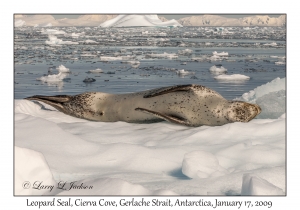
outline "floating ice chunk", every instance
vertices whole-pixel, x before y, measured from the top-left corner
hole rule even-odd
[[[260,196],[267,195],[271,196],[272,195],[285,195],[283,190],[280,188],[274,185],[266,180],[261,178],[254,175],[248,174],[244,174],[243,179],[241,194],[242,196],[249,195],[256,195]]]
[[[42,29],[41,34],[46,34],[51,35],[55,34],[56,35],[62,34],[66,34],[66,32],[57,30],[55,29]]]
[[[89,44],[96,44],[99,43],[93,40],[85,40],[84,43]]]
[[[228,52],[224,52],[224,51],[219,53],[216,51],[212,52],[213,55],[222,56],[228,56],[229,55]]]
[[[70,72],[69,68],[64,67],[66,66],[61,65],[57,68],[56,68],[59,72],[64,73],[69,73]]]
[[[219,75],[214,77],[214,79],[218,80],[231,81],[240,81],[249,80],[250,78],[251,77],[239,74],[235,74],[231,75]]]
[[[277,46],[277,43],[273,42],[271,43],[262,44],[265,46]]]
[[[189,49],[184,49],[186,50],[178,50],[178,54],[187,55],[188,55],[192,54],[193,50]]]
[[[286,65],[286,63],[281,61],[277,61],[276,63],[275,61],[275,65]]]
[[[270,56],[270,58],[278,58],[278,56]]]
[[[35,151],[30,149],[18,147],[15,146],[15,171],[14,175],[15,177],[14,181],[15,191],[15,195],[41,195],[51,193],[50,188],[42,189],[38,190],[33,188],[35,186],[37,187],[40,183],[44,186],[56,186],[57,184],[53,178],[52,174],[44,157],[41,153]]]
[[[217,55],[214,55],[209,58],[211,61],[223,60],[222,59],[221,57]]]
[[[196,74],[193,72],[186,71],[184,69],[176,71],[177,74],[180,75],[185,75]]]
[[[182,173],[191,178],[202,178],[215,177],[222,176],[226,174],[228,174],[227,170],[220,166],[218,160],[214,154],[204,151],[194,151],[186,154],[185,154],[182,165]]]
[[[45,43],[49,45],[57,45],[68,44],[72,45],[70,44],[80,44],[77,42],[68,41],[64,41],[60,39],[59,40],[56,36],[52,35],[49,35],[49,40],[46,40]]]
[[[18,20],[16,20],[14,26],[17,27],[21,27],[26,25],[25,21],[24,21],[20,19]]]
[[[59,82],[63,81],[63,80],[67,75],[67,74],[60,72],[57,74],[56,74],[44,76],[41,77],[36,79],[36,80],[46,82]]]
[[[94,70],[90,70],[87,72],[92,73],[103,73],[103,70],[99,68],[98,68]]]
[[[219,68],[218,67],[214,65],[215,66],[210,67],[209,71],[210,70],[212,72],[222,73],[227,72],[227,69],[222,66]]]
[[[157,54],[151,53],[153,54],[147,54],[146,57],[155,58],[168,58],[172,59],[174,58],[178,58],[178,55],[164,52],[163,54]]]
[[[105,56],[101,56],[100,59],[102,61],[111,61],[122,60],[122,57],[121,56],[115,57]]]

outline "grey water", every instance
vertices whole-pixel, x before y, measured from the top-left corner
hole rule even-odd
[[[222,28],[210,27],[186,27],[170,29],[166,28],[103,29],[95,27],[60,27],[42,28],[25,27],[14,29],[14,99],[20,99],[34,95],[73,95],[93,91],[112,93],[126,93],[146,90],[166,86],[185,84],[200,84],[215,90],[227,99],[234,99],[249,91],[278,77],[286,77],[286,67],[285,63],[286,49],[286,29],[279,27],[255,27],[251,28],[235,27]],[[208,69],[215,65],[221,65],[227,69],[226,75],[241,74],[251,77],[245,81],[220,81],[213,78],[218,75],[213,73]],[[56,69],[60,64],[71,70],[63,81],[51,82],[43,82],[36,79],[48,74],[50,68],[53,75],[59,73]],[[138,65],[133,65],[123,60],[102,61],[103,56],[107,57],[130,56],[130,61],[139,61]],[[222,57],[216,61],[210,59],[213,51],[222,52],[228,52],[228,56]],[[179,57],[173,58],[156,58],[150,55],[163,53],[174,54]],[[180,69],[194,73],[183,76],[176,73]],[[103,73],[86,73],[97,68],[103,69]],[[82,81],[86,78],[95,78],[95,82],[86,83]],[[187,49],[192,51],[188,53],[180,53]],[[75,38],[72,33],[81,34]],[[283,62],[279,64],[274,62]]]

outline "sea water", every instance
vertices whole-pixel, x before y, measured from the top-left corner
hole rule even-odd
[[[227,99],[234,99],[249,91],[278,77],[286,77],[286,67],[285,63],[286,49],[286,32],[284,27],[254,27],[247,31],[242,27],[228,27],[222,32],[218,31],[213,27],[185,27],[172,29],[166,28],[142,28],[110,29],[75,27],[50,27],[54,30],[67,32],[63,34],[48,35],[42,28],[24,27],[15,29],[14,50],[14,98],[19,99],[34,95],[61,95],[68,94],[73,95],[93,91],[112,93],[126,93],[146,90],[166,86],[185,84],[196,84],[203,85],[215,90]],[[213,65],[222,66],[228,71],[223,73],[228,75],[237,74],[249,76],[250,80],[242,81],[238,80],[230,81],[215,80],[215,77],[220,74],[209,70]],[[50,74],[59,74],[57,69],[61,64],[72,72],[67,74],[62,81],[38,81],[37,79]],[[212,57],[214,51],[221,52],[228,52],[228,56],[221,56],[215,61]],[[49,40],[55,36],[59,41],[55,44],[49,44]],[[184,75],[176,73],[182,69],[193,73]],[[101,69],[104,73],[88,73],[89,70]],[[94,78],[94,82],[82,82],[87,78]],[[156,54],[163,55],[172,54],[177,56],[150,56]],[[112,59],[104,62],[100,57],[109,57]],[[71,33],[80,34],[76,39]],[[132,61],[138,61],[137,65],[132,65]],[[121,60],[115,60],[118,56]],[[279,66],[277,62],[283,62]]]

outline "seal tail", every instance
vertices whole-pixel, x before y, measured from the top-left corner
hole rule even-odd
[[[52,106],[60,111],[65,112],[65,107],[64,109],[63,103],[68,102],[71,100],[72,96],[65,95],[47,96],[35,95],[30,97],[24,98],[27,100],[34,100],[43,102],[51,106]]]

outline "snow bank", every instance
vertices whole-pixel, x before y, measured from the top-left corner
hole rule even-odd
[[[182,168],[182,173],[191,178],[201,178],[216,177],[224,175],[230,173],[227,170],[220,166],[217,157],[212,154],[208,152],[204,151],[195,151],[185,154],[183,161]]]
[[[218,80],[227,81],[241,81],[248,80],[251,78],[249,77],[244,75],[238,74],[234,74],[230,75],[219,75],[214,77],[214,79]]]
[[[286,93],[285,84],[286,78],[277,78],[266,84],[260,86],[252,90],[247,93],[245,93],[240,97],[235,99],[257,104],[261,107],[262,111],[257,117],[258,118],[268,118],[275,119],[279,117],[286,112]]]
[[[285,195],[285,194],[282,189],[277,187],[271,183],[261,178],[254,175],[249,174],[245,174],[243,177],[243,179],[241,195],[253,195],[260,196],[269,195],[267,196],[274,195]]]
[[[41,153],[28,149],[15,146],[15,174],[14,172],[15,178],[15,188],[14,195],[41,195],[49,193],[49,189],[41,189],[37,190],[32,188],[38,188],[39,184],[46,185],[56,185],[56,181],[53,178],[52,174],[44,157]]]
[[[188,195],[227,195],[256,194],[285,194],[285,153],[286,123],[284,114],[274,119],[254,119],[247,123],[236,122],[220,126],[189,127],[163,122],[148,124],[139,124],[120,122],[109,123],[101,122],[94,122],[72,117],[57,111],[49,105],[25,100],[15,100],[15,146],[30,149],[43,154],[55,181],[80,182],[96,186],[90,191],[68,191],[58,192],[64,195],[81,195],[85,194],[102,195],[167,195],[171,194]],[[259,96],[263,92],[267,94],[279,90],[282,79],[278,79],[262,87],[257,87],[254,92]],[[251,178],[245,178],[244,174],[251,174]],[[23,165],[15,164],[19,168]]]
[[[105,22],[100,25],[100,27],[178,27],[176,26],[182,27],[182,25],[177,22],[177,21],[173,19],[169,21],[162,22],[158,17],[157,15],[118,15],[118,16]]]

